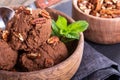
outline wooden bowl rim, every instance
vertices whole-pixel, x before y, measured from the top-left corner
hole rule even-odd
[[[84,36],[82,32],[80,34],[80,38],[78,42],[78,44],[76,48],[72,54],[65,60],[60,63],[49,68],[42,69],[37,71],[23,72],[15,72],[11,71],[0,70],[1,71],[2,71],[2,73],[12,74],[16,75],[27,74],[25,75],[29,74],[33,74],[36,73],[34,74],[41,72],[48,72],[50,70],[55,70],[59,67],[61,67],[61,66],[66,64],[70,59],[73,59],[71,58],[75,56],[73,55],[80,54],[82,55],[84,53],[80,53],[77,51],[81,51],[78,49],[82,47],[81,46],[81,45],[83,45],[82,48],[83,46],[84,48]],[[70,21],[71,19],[73,23],[74,20],[73,19],[62,12],[58,10],[54,9],[50,9],[61,14],[64,16],[66,16],[66,19],[67,17]]]
[[[72,4],[78,12],[79,12],[86,16],[94,19],[102,20],[106,21],[104,20],[109,21],[116,21],[120,20],[119,16],[118,18],[103,18],[90,15],[87,14],[80,10],[77,4],[77,1],[79,0],[72,0]]]

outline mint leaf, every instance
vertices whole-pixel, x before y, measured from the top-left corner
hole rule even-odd
[[[72,23],[68,25],[67,24],[67,19],[61,16],[58,16],[58,18],[56,22],[53,20],[52,22],[52,26],[53,34],[51,35],[55,35],[59,37],[61,41],[66,42],[71,41],[77,39],[81,38],[80,37],[80,32],[81,32],[85,31],[88,27],[88,23],[86,21],[82,21],[81,19],[81,21],[77,21]]]
[[[59,32],[60,30],[57,26],[54,20],[52,20],[52,35],[55,35],[59,37],[60,36]]]
[[[79,33],[70,33],[65,36],[67,38],[75,39],[79,39],[80,35]]]
[[[56,26],[57,25],[59,29],[65,29],[67,26],[67,21],[64,17],[60,16],[58,16],[58,18],[56,22]]]
[[[88,23],[85,21],[77,21],[75,22],[71,23],[73,24],[68,25],[70,33],[71,32],[76,32],[74,33],[82,32],[86,30],[88,26]]]
[[[64,35],[69,33],[68,32],[66,29],[61,29],[60,32],[61,35],[66,36]]]

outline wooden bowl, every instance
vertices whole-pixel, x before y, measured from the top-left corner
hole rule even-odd
[[[79,9],[77,5],[77,1],[79,0],[73,0],[72,3],[72,15],[73,19],[78,20],[85,20],[89,23],[89,27],[88,28],[84,33],[85,38],[91,41],[102,44],[111,44],[120,43],[120,18],[111,18],[113,19],[103,18],[97,17],[90,15],[86,14]]]
[[[80,33],[81,36],[79,41],[77,41],[77,43],[76,47],[74,43],[73,43],[76,48],[74,50],[68,58],[60,63],[52,67],[44,69],[38,71],[26,72],[17,72],[5,71],[1,70],[0,73],[0,80],[70,80],[72,77],[76,72],[81,62],[82,54],[83,54],[84,40],[83,35],[84,34]],[[63,13],[59,11],[52,9],[47,9],[47,10],[53,18],[57,19],[58,14],[59,15],[63,15],[62,16],[66,17],[69,22],[70,23],[74,21],[74,20],[69,17]],[[69,47],[71,48],[72,51],[73,49],[73,47]]]

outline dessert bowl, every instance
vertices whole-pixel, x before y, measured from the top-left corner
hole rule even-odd
[[[80,33],[80,37],[79,41],[75,41],[69,44],[68,44],[67,48],[68,46],[68,52],[70,55],[67,59],[58,64],[53,66],[53,67],[43,69],[35,71],[25,72],[18,72],[10,71],[0,70],[0,80],[67,80],[71,79],[73,75],[74,75],[78,68],[81,62],[83,52],[84,44],[84,38],[82,33]],[[58,16],[59,15],[63,16],[69,21],[67,22],[71,23],[75,21],[73,19],[69,17],[65,14],[59,11],[54,9],[48,9],[50,8],[46,9],[50,14],[52,18],[56,20]]]
[[[72,0],[72,15],[73,19],[78,20],[85,20],[89,23],[89,27],[88,28],[84,33],[84,35],[86,39],[96,43],[105,44],[111,44],[120,43],[120,26],[118,25],[120,25],[119,21],[120,23],[120,19],[119,17],[115,18],[103,18],[94,16],[87,14],[81,10],[80,9],[78,6],[78,5],[77,1],[79,0]]]

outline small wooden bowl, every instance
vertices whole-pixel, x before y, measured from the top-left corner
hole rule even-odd
[[[85,20],[89,23],[89,27],[88,28],[84,33],[85,38],[91,41],[102,44],[111,44],[120,43],[120,18],[115,18],[111,19],[105,18],[96,17],[91,15],[88,15],[81,11],[78,7],[77,2],[79,0],[73,0],[72,3],[72,15],[73,19],[78,20]]]
[[[84,42],[83,34],[81,32],[80,34],[81,36],[79,41],[77,41],[77,45],[75,46],[75,43],[72,44],[74,44],[73,46],[77,47],[74,50],[68,58],[60,63],[52,67],[44,69],[38,71],[26,72],[17,72],[5,71],[1,70],[0,73],[0,80],[70,80],[72,77],[76,72],[81,62],[83,52]],[[62,15],[62,16],[66,17],[69,23],[73,22],[74,20],[69,17],[63,13],[59,11],[52,9],[47,9],[47,10],[54,19],[57,19],[58,15]],[[73,49],[73,47],[69,47],[71,48],[72,51]]]

